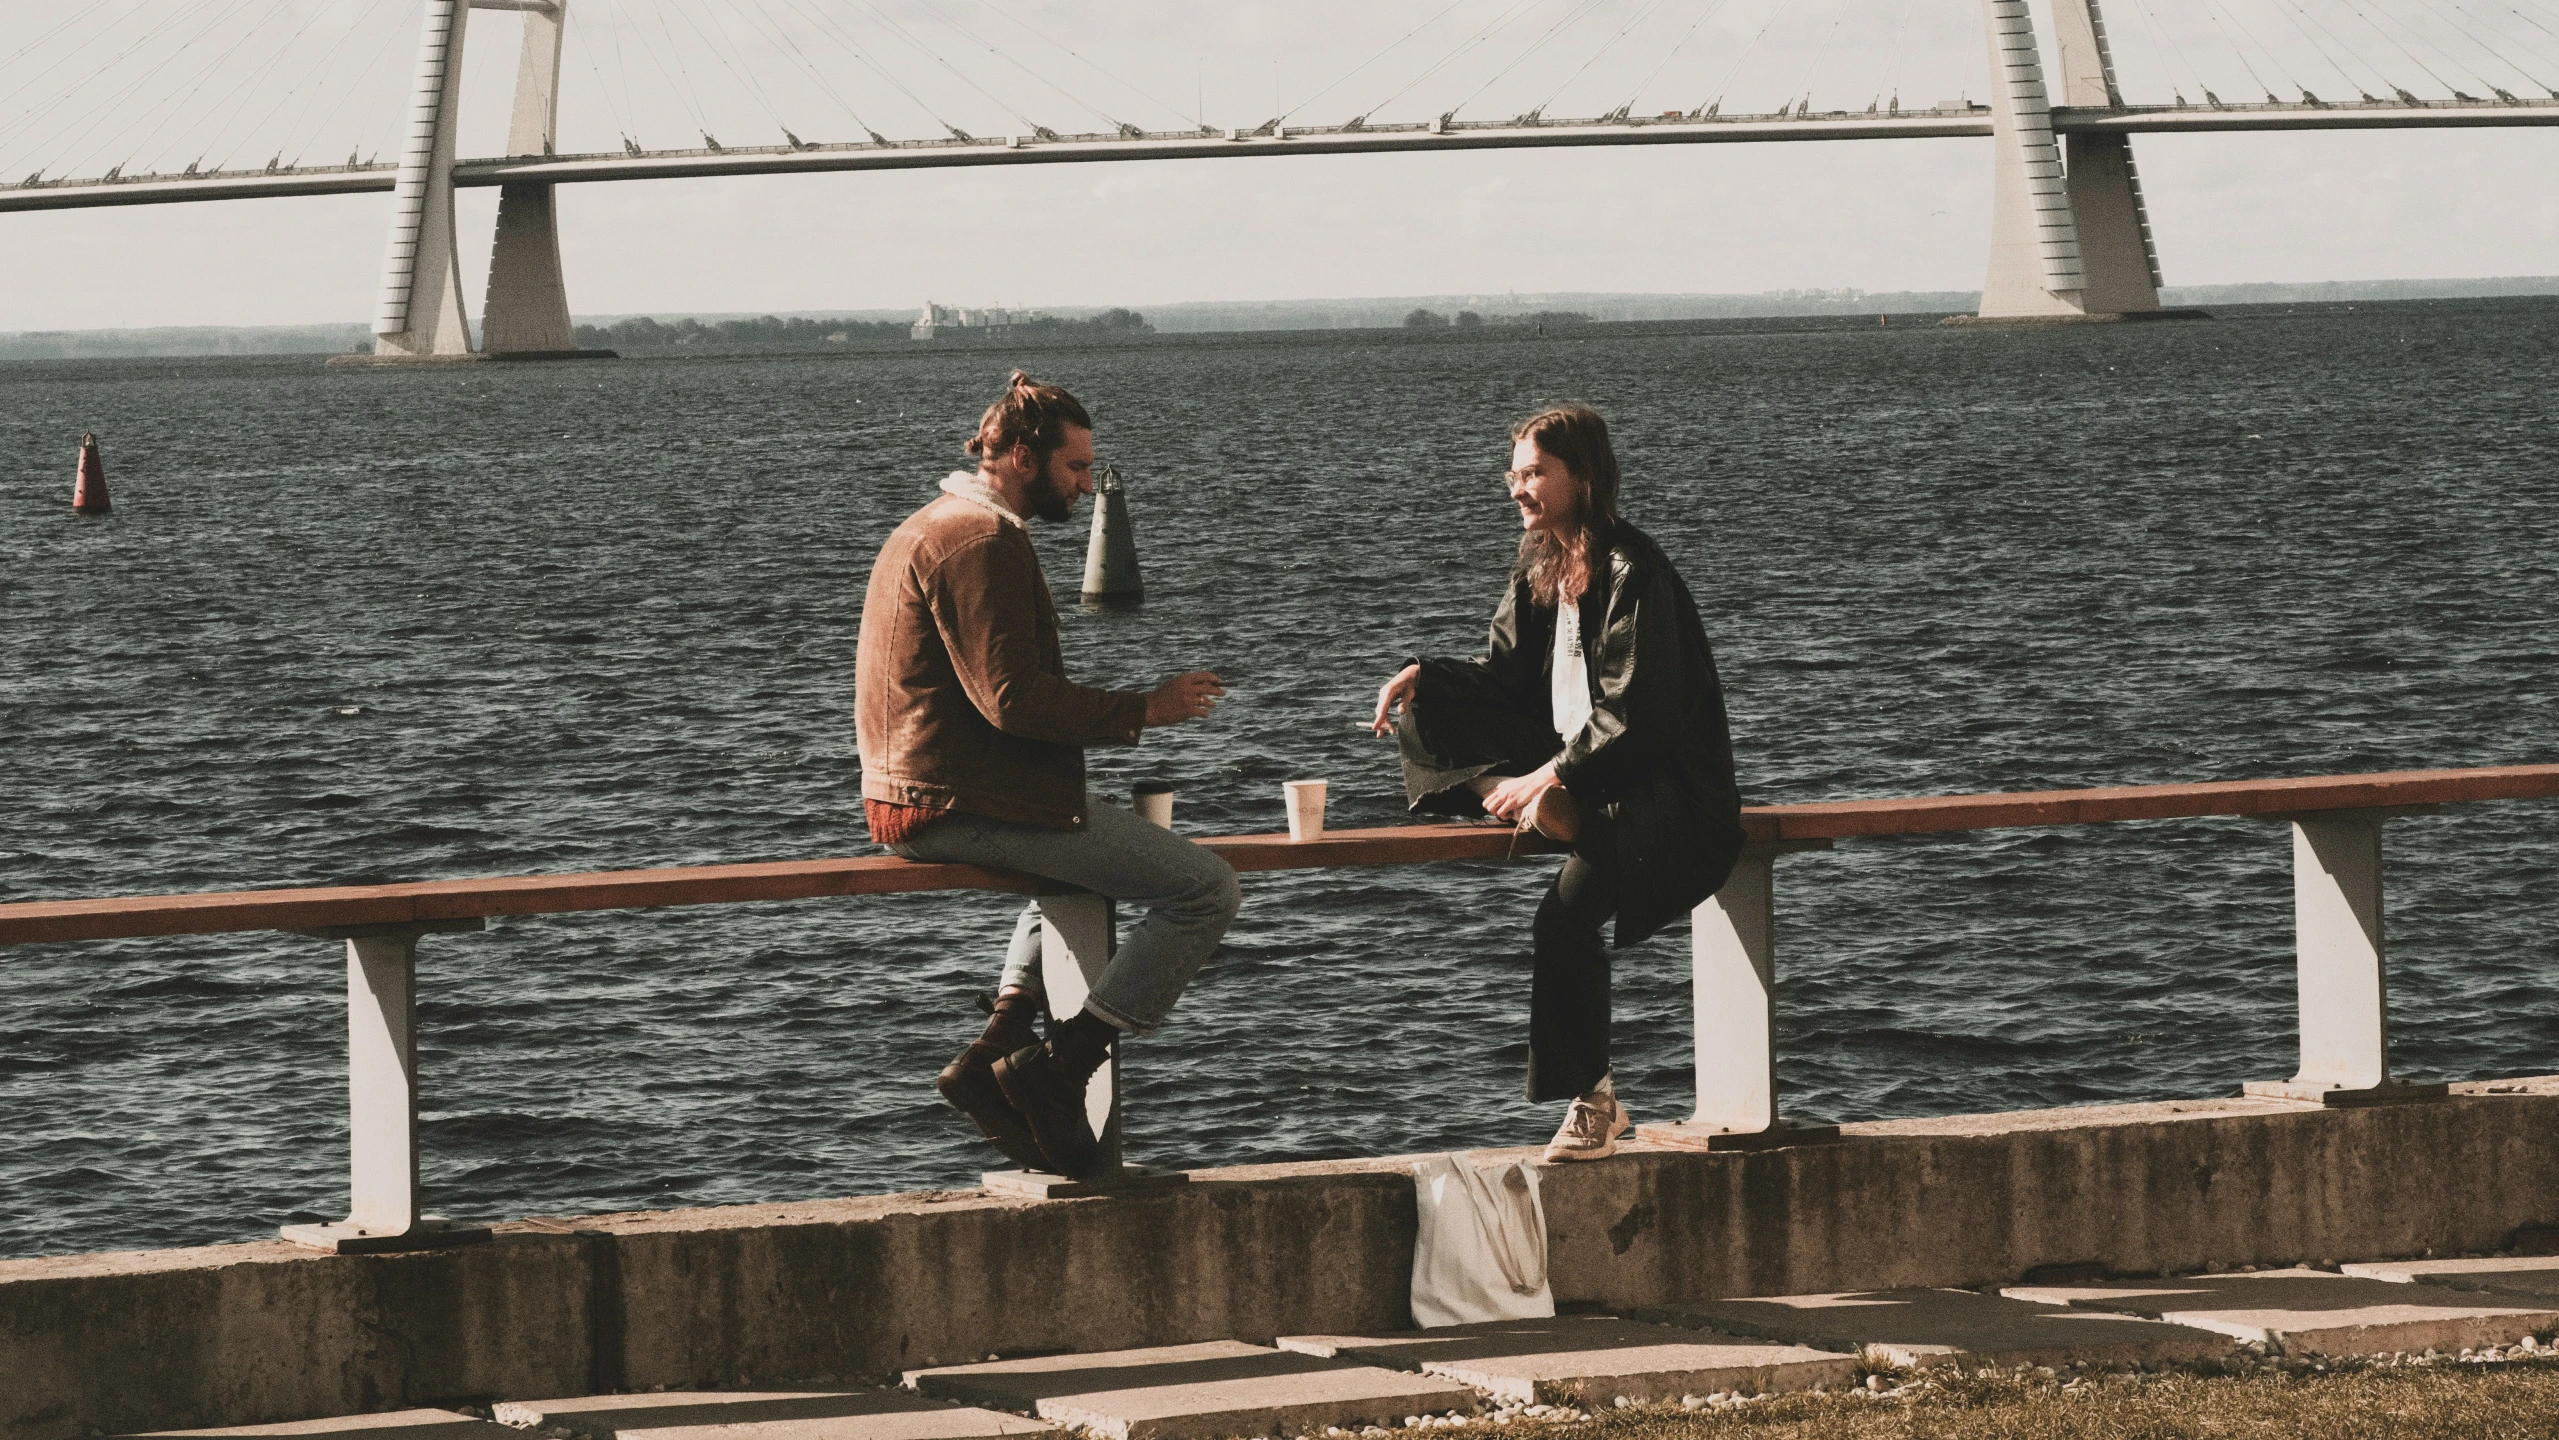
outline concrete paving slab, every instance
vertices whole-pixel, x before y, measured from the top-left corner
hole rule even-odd
[[[1913,1367],[1947,1363],[1981,1366],[2053,1365],[2076,1361],[2111,1363],[2184,1362],[2229,1354],[2237,1344],[2229,1335],[2130,1316],[2051,1306],[1954,1289],[1896,1289],[1699,1302],[1644,1312],[1643,1318],[1852,1352],[1876,1351],[1895,1364]]]
[[[2559,1303],[2559,1256],[2513,1256],[2472,1259],[2349,1263],[2340,1268],[2348,1275],[2400,1283],[2420,1283],[2449,1289],[2482,1291]]]
[[[1077,1425],[1116,1440],[1199,1440],[1242,1435],[1300,1434],[1328,1427],[1395,1423],[1412,1414],[1476,1407],[1479,1397],[1460,1383],[1227,1340],[1112,1353],[1051,1356],[908,1372],[905,1382],[924,1394],[1029,1413],[1060,1425]]]
[[[330,1440],[341,1436],[356,1440],[525,1440],[520,1431],[452,1411],[437,1409],[419,1409],[402,1411],[251,1426],[196,1430],[143,1432],[154,1437],[292,1437],[296,1440]]]
[[[1053,1424],[985,1409],[964,1407],[899,1390],[821,1391],[728,1391],[662,1392],[500,1403],[492,1408],[497,1420],[509,1426],[563,1429],[581,1440],[848,1440],[990,1440],[995,1437],[1053,1433]],[[503,1431],[512,1440],[523,1440],[522,1429]]]
[[[2263,1341],[2288,1353],[2351,1355],[2504,1344],[2559,1325],[2559,1310],[2516,1299],[2308,1269],[2070,1285],[2006,1287],[2001,1295],[2035,1303],[2121,1312],[2215,1331],[2247,1341]]]
[[[1413,1370],[1463,1383],[1503,1401],[1608,1404],[1621,1395],[1649,1402],[1728,1390],[1767,1392],[1849,1386],[1857,1379],[1857,1356],[1791,1344],[1713,1334],[1610,1317],[1565,1316],[1359,1336],[1328,1335],[1283,1337],[1277,1343],[1284,1349]]]

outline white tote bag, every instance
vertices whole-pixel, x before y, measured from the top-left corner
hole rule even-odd
[[[1411,1307],[1417,1323],[1424,1328],[1512,1319],[1551,1317],[1556,1312],[1547,1274],[1546,1231],[1536,1169],[1527,1163],[1506,1161],[1475,1165],[1454,1154],[1423,1158],[1414,1168],[1420,1222],[1411,1283]]]

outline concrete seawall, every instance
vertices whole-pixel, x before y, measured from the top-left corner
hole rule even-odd
[[[1402,1327],[1416,1219],[1404,1162],[1380,1159],[1196,1172],[1192,1185],[1122,1197],[1034,1202],[952,1191],[511,1224],[489,1244],[406,1256],[327,1256],[276,1243],[0,1262],[0,1440],[74,1440],[96,1433],[248,1424],[422,1405],[743,1382],[844,1380],[1001,1353],[1072,1351]],[[1611,1161],[1546,1171],[1552,1275],[1558,1302],[1624,1309],[1702,1298],[2013,1281],[2040,1267],[2095,1264],[2125,1274],[2499,1249],[2522,1227],[2559,1224],[2559,1076],[2459,1084],[2448,1099],[2357,1110],[2237,1098],[1849,1125],[1840,1143],[1733,1155],[1633,1147]]]

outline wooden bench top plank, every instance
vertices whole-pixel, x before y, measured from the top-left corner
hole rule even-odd
[[[915,863],[890,854],[814,860],[348,886],[0,904],[0,944],[262,930],[289,930],[463,918],[971,889],[1030,894],[1039,888],[1033,877],[977,866]],[[1295,845],[1284,834],[1204,837],[1201,843],[1225,856],[1240,871],[1502,858],[1555,851],[1555,846],[1500,825],[1424,825],[1330,832],[1318,841]]]
[[[920,864],[886,854],[813,860],[350,886],[0,904],[0,944],[325,927],[716,903],[741,903],[968,889],[1033,894],[1033,878],[975,866]],[[2252,815],[2559,796],[2559,764],[2478,769],[1751,807],[1744,827],[1757,840],[1825,839],[2216,815]],[[1556,852],[1558,847],[1498,825],[1435,824],[1331,831],[1318,840],[1294,844],[1278,833],[1200,838],[1241,871],[1515,858]]]
[[[1037,883],[1030,877],[976,866],[916,864],[891,855],[501,878],[0,904],[0,944],[250,930],[295,929],[709,903],[739,903],[940,890],[977,889],[1030,893]]]
[[[2209,816],[2277,815],[2294,812],[2559,797],[2559,765],[2523,766],[1957,796],[1826,802],[1759,808],[1753,813],[1775,819],[1779,839],[1818,839]]]

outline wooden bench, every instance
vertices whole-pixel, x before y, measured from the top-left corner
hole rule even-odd
[[[2377,1103],[2439,1095],[2443,1087],[2395,1083],[2388,1074],[2381,834],[2383,821],[2459,803],[2559,796],[2559,764],[2494,768],[1750,807],[1743,815],[1749,842],[1731,880],[1692,917],[1697,1109],[1687,1122],[1641,1128],[1646,1139],[1715,1150],[1811,1141],[1834,1131],[1779,1122],[1775,1077],[1775,859],[1849,838],[2177,818],[2252,817],[2290,823],[2294,858],[2301,1062],[2292,1080],[2249,1083],[2249,1094],[2327,1104]],[[273,930],[346,941],[349,987],[352,1215],[339,1225],[286,1228],[292,1238],[345,1250],[410,1248],[484,1235],[423,1216],[417,1190],[415,949],[422,934],[481,929],[487,917],[958,890],[1037,894],[1048,921],[1043,962],[1055,1006],[1070,1012],[1109,956],[1115,927],[1105,902],[1085,894],[1047,894],[1033,877],[991,869],[867,857],[393,884],[0,904],[0,944]],[[1535,837],[1488,825],[1423,825],[1332,832],[1305,844],[1275,834],[1200,838],[1241,872],[1516,858],[1556,851]],[[1093,1093],[1094,1119],[1117,1154],[1117,1074],[1107,1067]]]

